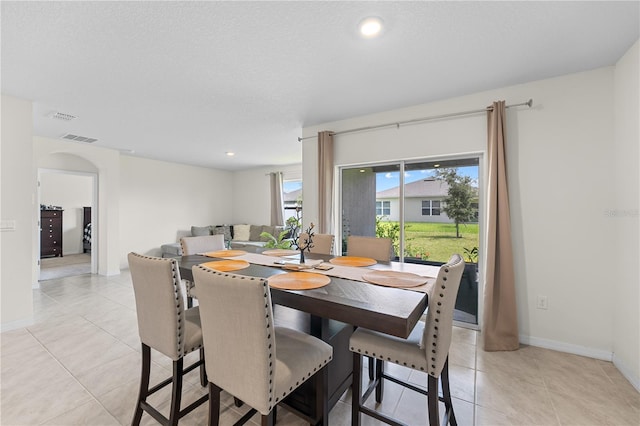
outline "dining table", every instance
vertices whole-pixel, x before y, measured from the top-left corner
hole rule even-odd
[[[236,252],[230,258],[221,252],[184,256],[178,260],[182,278],[193,282],[192,269],[194,265],[223,263],[231,259],[244,262],[243,266],[231,273],[263,278],[270,282],[275,325],[293,328],[310,334],[330,344],[333,348],[333,359],[326,368],[290,395],[284,402],[289,408],[310,419],[312,424],[328,424],[328,413],[352,383],[353,357],[349,350],[349,338],[357,326],[406,339],[428,306],[428,294],[438,272],[438,267],[403,263],[374,261],[366,266],[344,266],[339,261],[344,258],[310,253],[305,255],[305,264],[299,265],[298,256],[273,256],[268,254]],[[326,277],[323,285],[309,289],[297,289],[295,276],[299,271]],[[424,282],[420,285],[404,288],[393,279],[395,273],[419,276]],[[366,276],[383,274],[388,270],[392,277],[381,281],[382,285],[367,281]],[[276,282],[293,282],[293,287],[271,285]]]

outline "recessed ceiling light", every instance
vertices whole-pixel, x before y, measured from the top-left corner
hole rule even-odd
[[[440,164],[434,164],[433,167],[436,168],[440,167]]]
[[[383,25],[381,19],[377,17],[368,17],[361,21],[359,25],[359,30],[362,36],[366,38],[371,38],[375,37],[381,33]]]
[[[235,154],[236,153],[232,152],[229,151],[225,153],[227,156],[231,157],[235,155]]]
[[[359,172],[361,173],[365,173],[366,170],[364,169],[360,169]]]

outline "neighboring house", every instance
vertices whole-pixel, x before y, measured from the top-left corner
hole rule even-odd
[[[296,213],[295,210],[297,206],[302,207],[302,188],[296,190],[288,192],[283,193],[284,214],[284,218],[285,222],[290,217],[295,217]]]
[[[454,221],[446,215],[443,209],[444,205],[444,200],[448,195],[449,186],[446,182],[432,178],[428,178],[412,182],[404,185],[404,195],[405,199],[404,216],[406,222],[445,222],[450,223]],[[394,221],[399,221],[399,187],[394,187],[387,190],[376,192],[376,216],[383,216],[383,220]],[[476,221],[477,219],[477,213],[478,203],[476,198],[473,204],[476,210]]]

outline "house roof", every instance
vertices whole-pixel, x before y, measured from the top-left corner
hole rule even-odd
[[[302,194],[302,190],[301,188],[296,190],[288,192],[283,193],[283,201],[286,202],[294,202],[298,200],[301,196]]]
[[[404,189],[405,197],[446,197],[448,194],[449,185],[445,182],[431,178],[421,180],[405,184]],[[395,187],[386,190],[377,192],[375,197],[379,199],[386,198],[399,198],[399,187]]]

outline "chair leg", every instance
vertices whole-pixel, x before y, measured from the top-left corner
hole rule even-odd
[[[189,296],[187,296],[187,307],[188,309],[193,307],[193,298]]]
[[[171,406],[169,418],[169,425],[176,426],[180,417],[180,405],[182,392],[183,370],[183,357],[178,360],[173,362],[173,376],[172,391]]]
[[[274,411],[273,409],[269,414],[261,416],[261,425],[264,426],[275,426]]]
[[[383,399],[384,387],[384,381],[383,377],[384,371],[384,361],[379,359],[376,362],[376,369],[375,374],[377,382],[376,389],[376,394],[375,396],[376,402],[381,403]]]
[[[354,352],[353,357],[352,391],[352,426],[359,426],[360,422],[361,388],[361,384],[362,356],[359,354]]]
[[[440,420],[439,422],[438,404],[439,400],[438,395],[438,379],[428,374],[427,393],[428,391],[428,406],[429,426],[439,426]]]
[[[209,383],[209,419],[208,426],[219,426],[220,406],[220,395],[221,389],[213,383]]]
[[[140,385],[139,394],[136,406],[134,417],[132,421],[132,426],[139,426],[143,412],[141,404],[146,398],[148,393],[150,376],[151,356],[150,347],[142,343],[141,351],[142,355],[142,364]]]
[[[448,357],[444,365],[440,378],[442,386],[444,403],[448,414],[449,423],[453,426],[457,426],[457,420],[456,422],[450,391],[450,387],[448,369]]]
[[[374,380],[375,376],[375,369],[374,364],[375,366],[374,360],[375,362],[374,358],[370,357],[368,357],[368,370],[369,380],[372,381]]]
[[[202,387],[206,387],[208,382],[208,380],[206,372],[205,359],[204,348],[200,348],[200,359],[202,363],[200,367],[200,379],[201,385]]]

